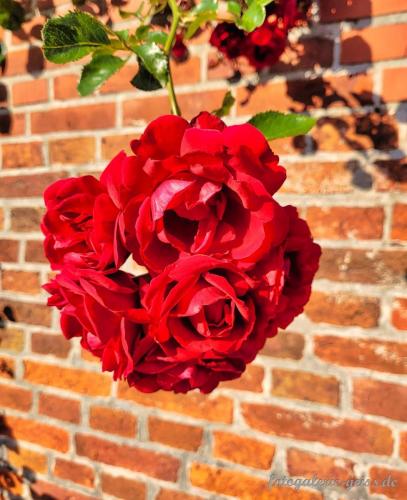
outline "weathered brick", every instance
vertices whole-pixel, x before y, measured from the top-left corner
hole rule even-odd
[[[76,491],[70,490],[67,489],[55,484],[46,482],[42,480],[38,479],[35,483],[31,485],[31,489],[33,493],[34,498],[48,498],[66,500],[95,500],[95,497],[82,494]]]
[[[95,155],[95,140],[91,137],[76,137],[78,138],[62,139],[50,141],[49,146],[50,160],[51,164],[79,164],[94,161]]]
[[[77,85],[80,78],[76,75],[64,75],[54,78],[54,93],[55,99],[64,100],[74,98],[78,98],[79,94],[77,90]]]
[[[343,33],[341,37],[342,50],[341,51],[341,64],[353,64],[403,58],[407,56],[407,51],[405,45],[405,40],[407,36],[407,26],[403,24],[392,24],[394,25],[371,26],[358,30],[353,30]],[[389,43],[381,43],[386,39]]]
[[[117,434],[126,437],[135,437],[137,418],[128,412],[111,408],[98,406],[93,406],[90,408],[89,421],[90,427],[112,434]]]
[[[194,56],[190,56],[188,60],[184,62],[178,63],[171,59],[171,69],[175,85],[189,84],[198,83],[200,80],[200,58]]]
[[[2,384],[0,386],[0,406],[3,406],[23,411],[29,411],[32,405],[32,395],[31,391],[19,387],[9,386]]]
[[[22,232],[40,231],[40,225],[41,221],[44,211],[42,208],[24,207],[17,207],[11,209],[11,228],[13,231]]]
[[[403,241],[407,240],[407,204],[398,203],[394,205],[393,211],[393,215],[392,228],[391,235],[392,239],[399,240],[403,240]]]
[[[339,382],[334,376],[322,376],[310,372],[300,371],[295,371],[280,369],[272,369],[272,389],[271,391],[273,395],[293,399],[299,399],[321,403],[334,406],[338,406],[339,402],[339,391],[340,389]]]
[[[248,424],[253,428],[269,434],[307,441],[317,441],[327,445],[361,453],[372,453],[380,455],[390,455],[393,448],[393,440],[391,430],[383,425],[367,421],[333,417],[320,413],[297,411],[272,405],[243,403],[242,408],[244,417]]]
[[[3,352],[5,350],[17,352],[21,352],[24,346],[24,340],[25,336],[23,331],[18,329],[12,328],[8,326],[3,326],[5,327],[0,328],[0,348]]]
[[[384,416],[396,420],[407,421],[407,386],[368,379],[357,379],[353,381],[353,407],[363,413]]]
[[[224,459],[247,466],[262,469],[270,469],[275,451],[275,446],[268,443],[247,437],[234,434],[227,432],[215,431],[213,434],[214,439],[213,456],[216,458]]]
[[[374,181],[374,188],[378,191],[396,191],[407,192],[407,159],[399,159],[397,160],[379,160],[374,163],[374,169],[373,173]]]
[[[43,453],[27,449],[23,447],[19,446],[17,450],[9,449],[7,458],[9,463],[14,467],[20,469],[26,468],[38,473],[46,473],[47,469],[47,456]]]
[[[237,471],[219,468],[200,463],[192,463],[190,470],[190,480],[193,485],[217,493],[239,498],[253,498],[265,500],[275,500],[279,499],[290,500],[321,500],[323,496],[319,493],[303,489],[298,491],[287,487],[281,487],[275,486],[271,489],[265,480]]]
[[[40,393],[39,398],[39,413],[44,415],[71,423],[79,423],[81,418],[80,403],[79,401],[45,393]]]
[[[243,390],[247,391],[258,392],[262,392],[262,386],[264,375],[264,370],[262,367],[253,365],[248,365],[242,376],[237,379],[220,383],[220,387],[225,387],[229,389]]]
[[[44,69],[45,63],[43,53],[40,47],[31,45],[28,49],[17,50],[12,53],[12,60],[9,60],[5,67],[4,76],[14,76],[28,73],[38,72]]]
[[[2,177],[0,185],[0,198],[29,197],[38,197],[43,195],[43,192],[47,186],[59,179],[63,178],[68,175],[64,172],[55,172],[55,173],[32,175],[10,176]]]
[[[2,378],[11,379],[15,378],[15,363],[13,358],[0,354],[0,377]]]
[[[161,489],[158,494],[156,498],[156,500],[203,500],[203,497],[186,493],[168,489]]]
[[[15,83],[12,88],[12,99],[15,106],[25,105],[37,103],[44,102],[48,100],[48,81],[44,79],[38,79],[25,82]]]
[[[264,347],[260,353],[263,355],[286,359],[293,359],[298,360],[302,358],[305,344],[304,338],[301,334],[288,331],[280,331],[275,337],[268,339]]]
[[[393,342],[379,341],[371,339],[355,338],[343,338],[329,335],[314,337],[315,355],[327,362],[352,367],[361,367],[379,371],[400,374],[407,374],[407,367],[405,361],[407,354],[407,346],[401,343]]]
[[[397,470],[384,467],[375,466],[370,469],[369,476],[371,479],[370,492],[374,494],[382,494],[389,498],[396,500],[405,500],[405,494],[407,490],[407,474],[406,470]]]
[[[313,322],[320,323],[325,323],[343,326],[359,326],[365,328],[370,328],[378,325],[380,314],[380,303],[379,299],[370,297],[358,296],[346,293],[327,294],[316,291],[312,293],[311,298],[305,309],[306,314]]]
[[[404,284],[406,279],[405,274],[407,267],[407,252],[400,250],[384,250],[340,249],[324,248],[321,256],[317,278],[320,278],[343,282],[354,282],[370,284],[396,285],[400,285]]]
[[[57,457],[55,461],[54,472],[53,472],[56,477],[74,482],[90,488],[93,487],[94,481],[94,473],[92,468],[86,465],[75,462]]]
[[[56,334],[50,334],[44,333],[36,332],[32,334],[31,341],[31,348],[33,352],[40,354],[47,355],[51,355],[60,358],[66,358],[70,351],[71,347],[71,343],[60,333]]]
[[[42,241],[30,240],[26,242],[25,261],[28,262],[38,262],[42,263],[47,262],[44,252],[43,243]]]
[[[179,465],[179,460],[169,455],[131,446],[121,445],[89,435],[77,434],[75,438],[76,448],[77,455],[89,457],[89,459],[107,464],[126,468],[133,471],[140,472],[161,479],[174,482],[177,480]]]
[[[148,423],[149,435],[150,441],[157,441],[172,447],[195,451],[200,447],[202,441],[203,429],[199,427],[168,421],[155,417],[150,417]]]
[[[407,462],[407,432],[401,432],[400,435],[400,456],[403,460]]]
[[[1,273],[1,280],[3,289],[5,290],[28,293],[31,294],[37,294],[41,291],[39,274],[37,272],[25,271],[21,271],[3,270]]]
[[[6,416],[4,422],[11,431],[16,440],[21,440],[31,442],[41,446],[63,452],[67,452],[69,445],[69,439],[68,432],[60,428],[53,426],[29,419],[25,419],[18,417]]]
[[[110,394],[111,382],[111,378],[103,374],[88,372],[82,370],[67,368],[55,365],[45,364],[27,360],[23,363],[25,368],[24,379],[37,384],[47,385],[77,392],[87,395],[100,396],[106,396]]]
[[[0,261],[5,262],[16,262],[18,257],[18,252],[19,242],[16,240],[0,239]]]
[[[392,322],[393,326],[401,330],[407,330],[407,298],[397,298],[393,300]]]
[[[130,146],[131,141],[138,138],[138,134],[128,134],[126,135],[122,135],[106,136],[102,138],[102,158],[109,161],[117,155],[119,151],[124,150],[128,154],[132,154]]]
[[[31,325],[50,326],[51,318],[51,310],[47,306],[33,303],[26,303],[15,300],[11,300],[0,298],[0,310],[5,307],[9,309],[14,321],[29,324]]]
[[[307,221],[315,238],[336,239],[381,239],[383,232],[384,213],[382,207],[309,207],[306,213]]]
[[[78,106],[67,108],[54,109],[40,112],[33,112],[31,116],[32,133],[42,134],[56,131],[75,130],[90,130],[114,127],[115,123],[115,103],[104,103],[102,104],[93,104]]]
[[[40,166],[44,164],[44,161],[41,142],[30,142],[26,143],[22,143],[2,144],[2,156],[3,168],[9,168],[32,167]]]
[[[311,478],[315,475],[319,479],[328,481],[333,479],[344,482],[355,478],[354,469],[354,463],[349,460],[342,458],[336,458],[329,456],[306,452],[298,449],[290,448],[287,452],[287,468],[290,475]]]
[[[397,68],[387,68],[383,69],[383,86],[381,96],[385,102],[395,102],[402,101],[407,99],[407,91],[406,87],[403,83],[407,78],[407,67],[400,68],[396,67]]]
[[[146,487],[144,483],[131,479],[126,478],[122,476],[113,476],[106,473],[102,473],[101,480],[101,484],[103,492],[121,499],[126,500],[144,499],[146,496]]]
[[[218,421],[228,423],[232,422],[233,414],[233,403],[231,399],[223,396],[208,397],[197,393],[190,393],[185,395],[179,394],[175,394],[163,391],[152,394],[141,393],[130,387],[124,383],[119,383],[118,394],[119,398],[129,400],[142,405],[158,408],[167,411],[179,413],[206,420],[213,421]]]

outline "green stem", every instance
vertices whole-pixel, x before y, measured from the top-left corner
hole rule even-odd
[[[168,57],[168,73],[169,71],[168,79],[167,88],[171,105],[171,109],[172,113],[176,115],[181,116],[181,112],[176,98],[174,86],[171,72],[170,63],[170,54],[174,41],[179,21],[180,21],[180,12],[177,5],[176,0],[168,0],[168,4],[170,7],[172,14],[172,21],[169,33],[164,47],[164,51]]]

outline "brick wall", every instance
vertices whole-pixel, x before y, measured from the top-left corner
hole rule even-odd
[[[79,98],[75,89],[79,66],[57,66],[43,61],[36,37],[41,19],[36,19],[18,36],[5,35],[10,54],[1,80],[0,259],[1,263],[0,398],[4,458],[15,468],[13,492],[29,499],[29,490],[59,499],[103,498],[177,500],[204,498],[287,499],[316,500],[324,498],[316,488],[267,487],[270,471],[295,478],[319,477],[346,480],[369,476],[378,485],[354,487],[350,491],[325,489],[325,499],[407,498],[407,411],[406,358],[407,302],[406,279],[407,257],[407,169],[402,157],[406,142],[407,94],[407,0],[322,0],[314,27],[293,32],[293,44],[270,77],[253,86],[256,76],[245,70],[243,79],[231,86],[237,100],[230,122],[242,122],[253,113],[269,109],[308,111],[320,118],[310,137],[275,141],[272,145],[288,169],[288,179],[278,200],[299,205],[323,249],[321,265],[307,311],[285,332],[271,340],[240,380],[223,384],[211,396],[160,394],[146,395],[127,388],[125,384],[115,384],[77,344],[65,341],[58,329],[58,314],[45,306],[46,294],[40,288],[50,273],[42,253],[39,223],[43,211],[41,194],[45,186],[58,178],[101,170],[109,159],[153,118],[169,110],[165,92],[144,94],[128,86],[135,67],[126,68],[101,89],[97,97]],[[225,63],[216,64],[205,33],[195,40],[188,63],[173,66],[182,108],[187,117],[219,106],[233,69]],[[397,486],[381,485],[390,473]]]

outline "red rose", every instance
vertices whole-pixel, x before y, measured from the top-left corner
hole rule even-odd
[[[268,288],[267,304],[261,294],[257,294],[258,282],[239,270],[235,265],[202,255],[182,257],[152,280],[142,301],[150,316],[149,336],[160,346],[149,351],[145,358],[136,363],[134,371],[129,377],[129,383],[145,390],[155,390],[159,388],[184,392],[196,388],[204,392],[211,392],[220,381],[239,377],[247,364],[252,361],[267,338],[275,334],[277,330],[268,328],[269,316],[272,312],[268,298],[282,288],[270,276],[263,278],[263,288]],[[153,377],[149,380],[143,380],[148,372]]]
[[[117,210],[99,181],[91,175],[81,177],[64,179],[57,181],[48,187],[44,193],[44,199],[47,210],[42,221],[41,228],[45,236],[44,247],[46,255],[51,264],[52,269],[60,269],[64,266],[106,268],[120,264],[126,259],[127,255],[119,238],[118,226],[116,226]]]
[[[220,23],[215,28],[212,33],[209,41],[211,45],[215,47],[229,59],[235,59],[243,54],[243,50],[246,37],[244,32],[231,23]]]
[[[276,319],[277,325],[282,328],[286,328],[293,320],[297,316],[303,312],[304,307],[310,298],[312,282],[317,271],[321,254],[321,250],[320,246],[314,243],[308,226],[306,222],[299,218],[296,208],[292,206],[283,207],[290,219],[288,236],[283,245],[284,253],[284,285],[278,306],[278,313]]]
[[[102,360],[102,370],[113,371],[115,379],[125,377],[134,369],[134,353],[137,348],[137,342],[144,334],[142,323],[147,322],[147,312],[140,307],[140,284],[130,275],[123,272],[118,272],[107,276],[98,271],[82,269],[77,273],[64,270],[53,280],[43,287],[52,295],[48,300],[48,305],[57,307],[61,312],[61,328],[65,338],[81,337],[81,346]],[[133,320],[127,319],[130,313]]]
[[[183,62],[187,60],[189,56],[189,52],[188,49],[183,40],[183,35],[181,34],[177,34],[176,37],[175,42],[171,50],[171,55],[175,61],[179,62]]]
[[[244,54],[250,63],[256,70],[260,70],[264,68],[270,67],[277,63],[285,49],[287,44],[287,31],[285,27],[281,27],[278,20],[271,22],[266,20],[264,24],[252,32],[247,35],[246,42],[244,48]]]
[[[137,262],[145,266],[154,273],[158,273],[182,254],[205,254],[236,261],[241,269],[252,266],[273,247],[281,243],[287,232],[286,214],[272,196],[285,179],[285,170],[280,166],[263,135],[255,128],[249,124],[226,127],[222,121],[207,113],[203,113],[190,124],[183,119],[175,116],[163,116],[153,121],[138,141],[134,141],[132,147],[136,157],[124,158],[123,154],[111,163],[101,180],[120,212],[118,225],[122,231],[122,237]]]

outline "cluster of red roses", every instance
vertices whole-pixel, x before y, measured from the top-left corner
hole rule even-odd
[[[202,113],[190,123],[178,116],[162,116],[151,123],[140,138],[131,144],[134,155],[118,154],[107,167],[99,180],[90,175],[56,181],[44,194],[47,210],[41,226],[45,235],[45,251],[53,269],[60,272],[45,288],[51,295],[48,304],[60,308],[62,331],[67,338],[80,337],[82,346],[101,359],[103,370],[112,371],[115,379],[123,378],[141,391],[150,392],[160,389],[184,392],[197,388],[206,393],[212,391],[220,381],[238,378],[265,343],[266,338],[275,335],[278,327],[286,327],[302,310],[310,295],[311,283],[318,266],[320,247],[313,242],[308,228],[293,206],[282,207],[272,197],[285,180],[285,172],[262,134],[250,124],[228,126],[210,113]],[[129,258],[146,267],[146,275],[136,277],[120,269]]]
[[[311,2],[306,0],[275,0],[266,7],[267,18],[263,24],[250,33],[246,33],[231,23],[222,23],[216,26],[210,38],[210,43],[229,59],[236,59],[244,56],[252,66],[257,70],[271,67],[277,62],[286,48],[289,30],[305,19]]]

